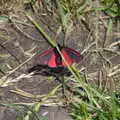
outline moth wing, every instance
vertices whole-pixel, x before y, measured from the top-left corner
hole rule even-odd
[[[36,63],[39,65],[48,65],[50,67],[56,67],[57,66],[56,63],[56,57],[57,57],[55,52],[53,48],[50,48],[44,51],[36,57]]]
[[[48,49],[37,55],[36,59],[36,63],[39,65],[48,65],[49,61],[50,60],[52,55],[54,52],[52,48],[48,48]]]
[[[77,63],[81,60],[82,56],[76,51],[73,49],[65,47],[65,48],[62,49],[62,55],[63,55],[65,59],[68,64],[68,65],[72,65],[73,63]],[[62,64],[65,65],[64,61],[63,60]]]

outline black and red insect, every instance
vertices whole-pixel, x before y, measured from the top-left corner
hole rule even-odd
[[[54,75],[55,72],[55,74],[58,73],[61,75],[65,75],[66,73],[70,74],[69,73],[66,66],[68,65],[70,66],[74,63],[78,63],[81,59],[82,57],[78,52],[71,48],[66,47],[62,47],[59,45],[58,44],[59,50],[60,50],[63,57],[64,57],[65,61],[62,58],[56,47],[54,48],[49,48],[41,53],[42,54],[37,55],[36,59],[35,60],[35,61],[37,65],[33,67],[28,70],[29,73],[35,71],[33,72],[40,74],[38,73],[42,73],[46,75],[46,74],[50,75]]]

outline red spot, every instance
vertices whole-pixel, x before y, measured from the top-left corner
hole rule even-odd
[[[55,54],[55,53],[51,56],[51,60],[50,58],[48,65],[50,67],[57,67],[56,61],[56,57],[57,57]]]
[[[65,66],[66,66],[66,61],[68,65],[72,65],[73,63],[70,59],[67,53],[63,50],[61,51],[63,56],[65,60],[65,63],[63,59],[62,61],[62,65]]]

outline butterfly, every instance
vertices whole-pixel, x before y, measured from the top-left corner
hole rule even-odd
[[[82,54],[81,56],[78,52],[71,48],[67,47],[63,47],[59,45],[58,44],[59,51],[60,49],[61,54],[60,56],[60,53],[59,53],[56,47],[52,48],[49,48],[41,53],[37,55],[36,60],[35,58],[35,62],[37,65],[33,67],[28,70],[29,73],[35,71],[36,73],[36,74],[40,72],[46,75],[46,74],[50,75],[54,75],[54,73],[57,74],[55,73],[62,75],[66,74],[66,72],[69,76],[70,72],[68,72],[67,65],[71,66],[73,63],[77,63],[81,60],[82,56]],[[64,60],[61,56],[62,55],[64,58]]]

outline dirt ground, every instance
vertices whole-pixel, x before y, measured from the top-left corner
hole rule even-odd
[[[2,21],[0,24],[0,46],[1,44],[0,52],[3,56],[4,57],[0,57],[0,69],[2,70],[0,73],[0,77],[4,79],[4,76],[8,75],[5,80],[10,80],[15,79],[19,76],[23,74],[28,74],[27,69],[31,67],[35,64],[34,61],[34,57],[21,67],[11,74],[9,76],[9,71],[13,70],[23,63],[29,58],[30,58],[33,53],[39,53],[49,47],[49,45],[40,33],[33,27],[25,25],[20,24],[12,23],[6,20],[7,21]],[[32,94],[34,95],[38,95],[45,94],[49,93],[55,86],[59,84],[60,83],[52,78],[47,77],[38,75],[39,76],[34,76],[30,78],[23,78],[14,83],[14,82],[10,85],[6,84],[1,86],[0,89],[0,103],[33,103],[40,100],[40,99],[26,97],[12,92],[10,91],[13,90],[19,89]],[[70,119],[68,112],[66,107],[56,106],[44,106],[40,109],[39,113],[41,117],[46,117],[50,120],[65,120]],[[51,37],[55,38],[55,34],[54,31],[58,28],[59,24],[53,19],[51,19],[51,16],[45,15],[39,15],[37,14],[33,15],[30,10],[30,14],[32,14],[37,21],[39,23],[43,25],[46,31]],[[21,116],[20,112],[18,112],[17,108],[0,107],[0,120],[16,120],[21,118]],[[76,43],[81,37],[78,36],[77,37],[75,33],[74,36],[76,36],[76,40],[72,34],[71,40],[67,41],[69,46],[75,49],[79,48]],[[15,15],[16,19],[22,21],[27,20],[30,25],[30,22],[26,19],[22,13],[18,11]],[[62,34],[56,39],[62,44],[63,35]],[[4,11],[2,12],[7,12],[8,14],[8,11]],[[73,42],[72,38],[73,40],[74,38],[75,42]],[[60,99],[64,99],[62,98],[60,96]],[[12,14],[13,16],[13,13],[9,13]],[[48,28],[50,27],[51,29]],[[78,50],[79,51],[82,49]]]
[[[16,8],[16,4],[14,9],[10,11],[4,11],[1,13],[2,15],[7,14],[17,20],[17,22],[11,22],[7,20],[0,21],[0,68],[1,72],[0,73],[1,81],[8,81],[3,83],[5,84],[0,83],[1,87],[0,88],[0,103],[16,103],[21,102],[26,103],[30,103],[39,101],[39,99],[26,97],[12,92],[12,90],[19,89],[32,94],[35,95],[47,94],[49,92],[56,86],[60,83],[52,78],[44,76],[39,75],[28,78],[24,78],[17,79],[20,75],[25,74],[27,75],[27,69],[31,67],[35,64],[33,56],[29,61],[25,62],[35,53],[39,53],[42,51],[48,49],[49,45],[44,38],[34,27],[30,22],[24,15],[20,10],[24,10],[25,8],[21,5],[18,11]],[[87,80],[93,83],[98,83],[97,79],[105,78],[108,73],[109,66],[110,62],[113,66],[120,64],[120,56],[116,55],[116,54],[102,51],[103,56],[96,54],[94,45],[89,51],[89,53],[84,52],[83,56],[83,60],[80,62],[79,67],[80,69],[84,68],[83,74],[86,74],[88,79]],[[94,40],[89,38],[89,32],[82,23],[80,23],[75,25],[71,28],[72,32],[68,35],[65,42],[67,46],[76,50],[80,53],[84,51]],[[48,14],[43,11],[38,14],[32,12],[28,9],[27,11],[36,21],[42,25],[47,33],[54,39],[61,44],[62,44],[64,37],[63,33],[60,33],[60,35],[56,36],[55,31],[57,31],[59,24],[57,20],[56,21],[56,16]],[[39,114],[44,117],[45,115],[50,120],[66,120],[71,118],[68,114],[67,108],[58,106],[44,106],[40,109]],[[21,115],[16,109],[12,108],[4,107],[0,107],[0,120],[18,120],[19,116]],[[115,81],[117,81],[119,77],[117,76],[108,77],[109,80],[108,87],[111,87],[112,90],[115,90]],[[100,36],[101,38],[99,42],[100,46],[102,46],[103,41],[101,41],[105,36],[103,32],[106,31],[101,27],[99,32],[101,33]],[[92,27],[94,20],[89,18],[87,22],[89,22]],[[109,36],[109,40],[117,36],[113,34],[113,35]],[[19,21],[21,21],[28,23],[25,25]],[[13,80],[17,80],[17,82],[8,82]],[[60,91],[60,96],[58,95],[62,100]],[[106,83],[104,80],[102,84]],[[112,43],[112,39],[109,43]]]

